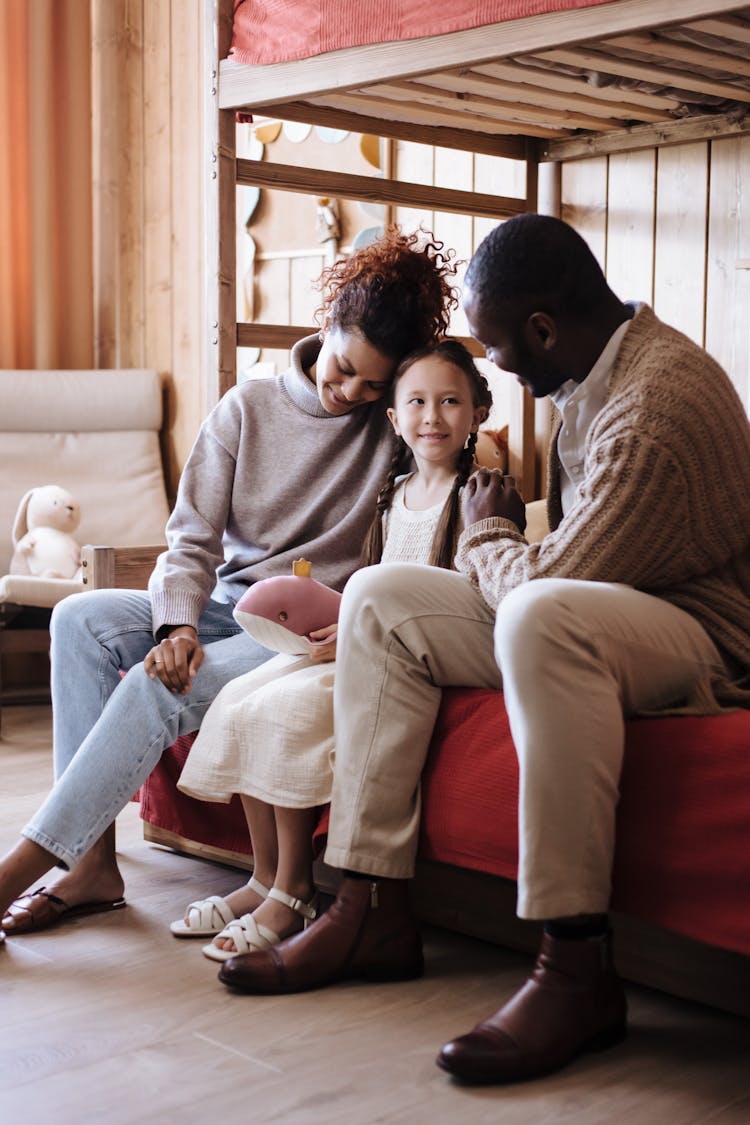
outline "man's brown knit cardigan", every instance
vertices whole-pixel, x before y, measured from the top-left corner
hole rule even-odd
[[[658,320],[650,308],[643,306],[636,315],[625,336],[614,365],[607,401],[592,425],[586,440],[584,477],[574,507],[562,518],[555,430],[550,449],[548,511],[551,531],[540,544],[527,544],[514,525],[503,519],[487,519],[465,529],[459,544],[457,567],[471,578],[489,605],[495,606],[515,586],[540,577],[557,577],[627,584],[679,606],[701,622],[725,659],[727,675],[713,682],[703,711],[716,709],[716,705],[750,707],[750,423],[735,389],[720,366],[684,335]]]

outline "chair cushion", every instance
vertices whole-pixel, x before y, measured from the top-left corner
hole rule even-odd
[[[0,602],[47,608],[52,608],[63,598],[71,594],[82,592],[85,588],[82,582],[69,579],[55,579],[21,575],[5,575],[0,580]]]
[[[71,492],[81,505],[81,522],[74,536],[79,544],[130,546],[162,543],[169,512],[164,485],[159,436],[162,414],[162,391],[158,373],[152,370],[94,371],[0,371],[0,445],[3,451],[3,472],[0,476],[0,576],[8,571],[12,552],[11,531],[17,507],[27,490],[44,484],[57,484]]]

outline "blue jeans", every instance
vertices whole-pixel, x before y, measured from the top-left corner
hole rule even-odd
[[[23,831],[23,835],[52,853],[63,867],[72,868],[112,823],[156,765],[165,749],[181,734],[196,730],[213,699],[227,682],[265,662],[274,654],[250,638],[233,619],[232,606],[211,601],[199,621],[198,634],[206,654],[188,695],[177,695],[145,674],[142,662],[154,643],[149,595],[138,591],[92,591],[66,598],[53,611],[51,629],[52,694],[55,785],[47,799]]]

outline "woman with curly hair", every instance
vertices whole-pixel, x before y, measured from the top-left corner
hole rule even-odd
[[[273,654],[244,633],[233,617],[233,607],[247,588],[260,579],[290,573],[294,557],[314,558],[319,580],[340,590],[353,571],[392,452],[390,426],[382,400],[400,360],[414,348],[427,346],[445,332],[456,297],[451,283],[456,272],[451,253],[424,231],[407,235],[394,228],[377,241],[332,266],[321,278],[320,334],[299,341],[292,350],[290,367],[282,376],[248,381],[230,390],[205,420],[182,474],[175,507],[167,526],[167,543],[145,592],[99,591],[69,597],[57,606],[52,616],[52,683],[55,786],[0,866],[0,924],[9,935],[37,931],[71,917],[124,907],[124,882],[115,857],[115,819],[178,735],[198,729],[212,700],[229,680],[262,664]],[[66,872],[50,888],[39,887],[13,901],[54,865]]]

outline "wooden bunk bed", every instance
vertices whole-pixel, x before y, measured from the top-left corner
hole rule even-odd
[[[219,394],[235,383],[237,345],[287,347],[309,327],[235,323],[235,188],[239,183],[501,218],[528,210],[560,211],[560,165],[595,154],[628,152],[750,132],[750,6],[706,0],[540,0],[498,0],[480,7],[561,9],[425,38],[347,47],[322,55],[256,65],[227,59],[233,40],[233,0],[210,0],[207,17],[221,62],[213,62],[214,127],[210,170],[216,205],[213,216],[212,356]],[[750,1016],[750,829],[749,712],[710,719],[656,720],[629,729],[621,812],[628,818],[619,860],[625,917],[618,919],[618,959],[627,977]],[[463,765],[467,745],[500,773],[484,791],[505,785],[508,817],[512,802],[514,755],[499,694],[451,689],[441,713],[424,782],[425,805],[442,802],[426,832],[415,893],[423,918],[523,949],[536,947],[536,929],[514,919],[513,824],[498,833],[498,811],[493,808],[487,847],[505,832],[508,854],[491,869],[470,857],[446,858],[442,842],[455,805],[472,808]],[[505,198],[412,183],[235,159],[235,119],[239,111],[525,160],[527,173],[524,198]],[[143,809],[147,839],[206,857],[248,864],[247,848],[228,828],[228,810],[216,805],[212,828],[206,806],[179,812],[175,783],[190,741],[166,756],[147,784]],[[653,900],[634,909],[632,873],[651,866],[659,845],[648,834],[662,832],[673,841],[678,826],[691,860],[682,855],[675,903],[694,915],[694,873],[710,839],[722,837],[729,864],[701,884],[731,911],[735,935],[729,940],[715,910],[700,911],[700,925],[713,916],[713,933],[664,913],[657,876],[639,882]],[[538,435],[533,403],[519,392],[511,427],[511,468],[528,489],[538,482]],[[721,776],[702,751],[730,750],[732,780],[713,799],[713,818],[662,825],[662,810],[701,812],[709,789]],[[672,755],[656,787],[647,772],[668,751]],[[453,755],[452,782],[440,778],[440,762]],[[687,774],[679,795],[674,798],[673,770]]]
[[[210,288],[212,360],[219,395],[236,381],[236,346],[289,346],[309,327],[235,323],[235,189],[240,184],[501,219],[530,209],[559,214],[561,164],[599,154],[620,153],[750,132],[750,6],[708,0],[548,0],[460,0],[451,7],[453,25],[469,24],[450,33],[390,42],[372,42],[285,61],[264,62],[285,52],[281,5],[263,5],[254,0],[215,0],[207,6],[219,60],[214,64],[215,134],[211,141],[210,251],[220,285]],[[263,115],[526,161],[526,191],[520,199],[380,178],[235,158],[236,113]],[[541,495],[546,428],[527,393],[517,390],[510,416],[510,467],[529,499]],[[377,14],[358,11],[348,27],[343,3],[339,40],[366,37],[368,20],[377,25]],[[473,12],[541,13],[472,27]],[[315,19],[311,19],[311,48],[324,38]],[[410,30],[408,0],[401,0],[401,26]],[[292,49],[306,50],[298,33]],[[235,59],[264,59],[261,65]],[[266,7],[264,19],[251,16]]]

